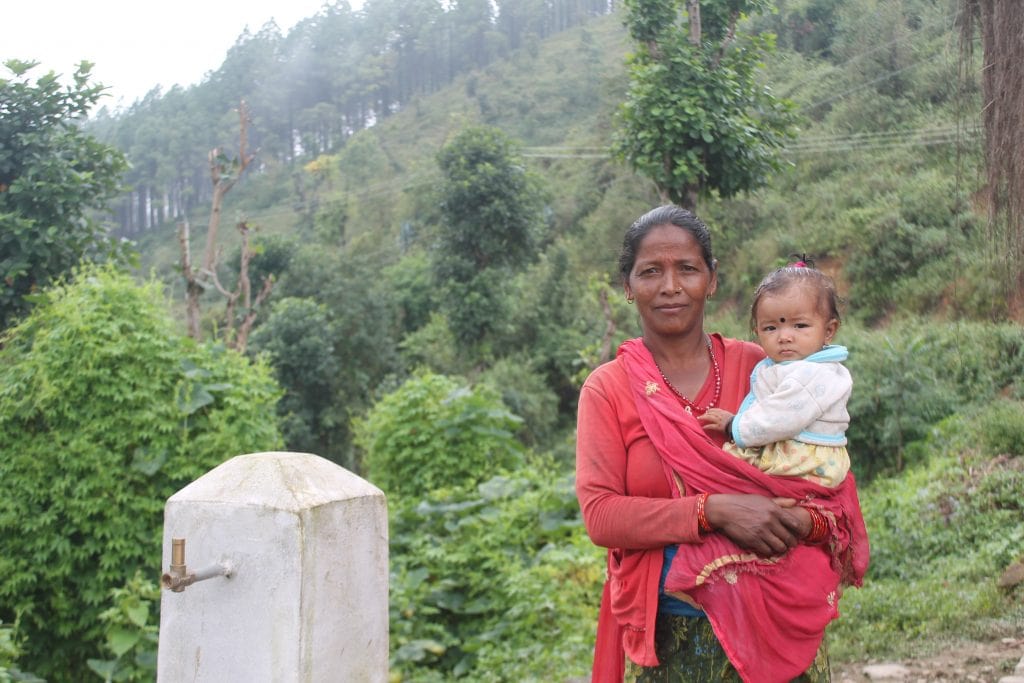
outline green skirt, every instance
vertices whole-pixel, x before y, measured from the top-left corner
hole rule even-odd
[[[626,659],[624,683],[741,683],[741,678],[729,661],[715,635],[708,619],[701,617],[689,617],[659,613],[656,624],[655,649],[660,665],[656,667],[642,667]],[[793,681],[801,683],[830,683],[831,677],[826,646],[824,640],[809,670]]]

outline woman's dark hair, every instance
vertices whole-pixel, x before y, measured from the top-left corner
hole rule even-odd
[[[623,283],[627,281],[635,263],[637,252],[641,242],[650,230],[661,225],[674,225],[689,232],[696,240],[701,248],[703,259],[711,271],[715,271],[715,261],[713,256],[709,229],[700,219],[691,212],[676,205],[664,205],[649,211],[637,219],[626,232],[618,262],[619,270]]]
[[[750,329],[756,331],[757,326],[756,319],[758,305],[765,295],[782,292],[794,286],[806,287],[816,292],[818,309],[825,313],[828,319],[834,319],[841,322],[839,311],[839,299],[834,282],[827,274],[802,261],[779,268],[767,275],[756,288],[750,310]]]

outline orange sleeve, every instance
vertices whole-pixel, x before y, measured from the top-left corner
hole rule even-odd
[[[634,550],[664,547],[670,544],[699,542],[694,497],[673,498],[660,457],[644,433],[621,367],[614,361],[596,371],[582,388],[578,407],[576,467],[576,486],[584,521],[590,538],[599,546]]]
[[[587,531],[594,543],[602,547],[628,549],[651,549],[679,543],[698,543],[702,540],[697,528],[695,496],[673,498],[661,458],[646,434],[637,412],[624,367],[616,359],[594,370],[581,389],[578,408],[576,462],[576,489]],[[712,334],[717,356],[723,360],[723,385],[720,406],[732,412],[736,411],[749,388],[749,373],[765,354],[756,344],[722,337]],[[725,435],[710,434],[721,445]]]

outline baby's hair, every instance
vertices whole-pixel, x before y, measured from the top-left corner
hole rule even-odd
[[[764,295],[782,292],[792,287],[797,286],[812,288],[817,294],[819,310],[826,313],[827,318],[841,322],[839,311],[839,299],[834,282],[829,276],[814,267],[813,259],[805,254],[793,254],[795,261],[768,274],[755,289],[750,311],[751,315],[750,321],[751,329],[756,331],[757,327],[756,319],[758,306]]]

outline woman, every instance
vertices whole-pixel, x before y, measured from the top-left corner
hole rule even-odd
[[[692,553],[708,539],[733,545],[758,558],[783,558],[816,530],[811,511],[792,500],[763,493],[724,493],[746,489],[734,472],[722,477],[739,488],[715,488],[722,457],[752,471],[757,469],[719,450],[725,435],[705,435],[695,418],[714,406],[735,412],[748,390],[748,377],[765,353],[756,345],[704,332],[704,307],[717,288],[717,271],[707,227],[690,212],[675,206],[661,206],[640,217],[626,233],[619,264],[627,301],[637,304],[643,337],[623,344],[616,359],[594,370],[580,392],[577,443],[577,493],[589,535],[596,544],[608,548],[608,577],[602,598],[592,681],[598,683],[613,681],[740,681],[708,618],[688,594],[664,594],[664,573],[676,553]],[[806,681],[829,681],[828,662],[823,652],[807,661]],[[864,567],[859,564],[845,572],[845,581],[858,583]],[[672,409],[670,417],[648,409],[646,398]],[[661,453],[680,446],[693,457],[676,458],[680,453]],[[827,518],[833,532],[842,522],[842,515]],[[742,672],[744,680],[762,680],[749,668]]]

